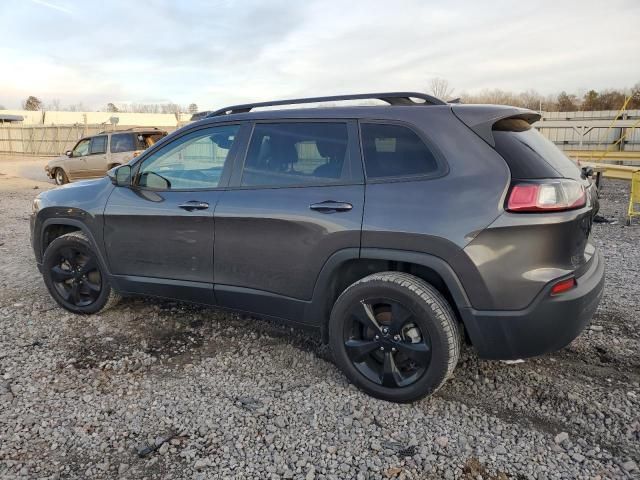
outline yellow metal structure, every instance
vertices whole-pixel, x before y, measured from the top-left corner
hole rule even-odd
[[[636,171],[632,173],[631,183],[631,187],[629,205],[628,212],[627,225],[631,224],[632,217],[636,216],[640,216],[640,210],[636,210],[636,205],[640,205],[640,171]]]

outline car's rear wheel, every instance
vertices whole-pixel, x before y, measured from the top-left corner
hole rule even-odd
[[[69,181],[66,174],[62,168],[56,168],[54,174],[54,180],[57,185],[62,185],[68,183]]]
[[[399,402],[411,402],[433,393],[442,385],[454,369],[459,357],[460,339],[456,318],[448,302],[433,286],[414,276],[399,272],[384,272],[368,276],[351,285],[340,295],[332,310],[329,326],[330,343],[337,364],[354,384],[371,395],[385,400]]]
[[[89,240],[83,232],[71,232],[57,238],[49,245],[44,254],[42,271],[45,284],[55,301],[64,308],[72,312],[88,314],[97,312],[115,305],[120,297],[112,288],[107,277],[104,272]]]

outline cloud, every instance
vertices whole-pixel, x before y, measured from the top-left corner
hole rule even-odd
[[[196,102],[202,108],[213,108],[228,104],[273,98],[387,90],[424,90],[432,76],[447,78],[457,93],[492,88],[511,90],[535,89],[543,93],[630,86],[640,81],[640,70],[631,50],[619,46],[640,44],[640,29],[632,27],[640,21],[640,2],[632,0],[584,1],[579,4],[543,0],[528,2],[495,1],[490,8],[473,1],[395,1],[392,8],[383,0],[347,2],[311,0],[305,2],[255,1],[237,2],[196,0],[188,2],[149,0],[133,4],[124,0],[105,2],[95,0],[74,4],[73,10],[57,2],[37,0],[30,2],[0,3],[4,42],[0,52],[0,103],[14,106],[31,93],[47,100],[58,97],[63,104],[80,102],[98,108],[110,101],[144,102],[159,99],[185,104]],[[621,11],[628,21],[620,25]],[[63,23],[55,12],[65,13]]]
[[[33,3],[52,9],[65,13],[69,15],[73,15],[74,13],[73,11],[65,7],[43,0],[31,0]]]

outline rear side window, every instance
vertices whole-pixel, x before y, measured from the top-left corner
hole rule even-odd
[[[152,133],[154,134],[144,133],[135,135],[134,138],[136,141],[136,145],[135,150],[144,150],[148,148],[164,137],[167,133],[162,132],[160,133]]]
[[[96,136],[91,139],[90,148],[90,154],[99,154],[106,153],[107,140],[107,136],[105,135],[103,136]]]
[[[258,124],[254,128],[243,171],[241,185],[246,186],[290,186],[332,183],[346,177],[345,167],[348,163],[348,132],[346,123],[302,122]]]
[[[399,125],[366,123],[361,125],[361,130],[366,174],[368,179],[377,179],[394,177],[419,176],[433,174],[439,170],[439,165],[434,155],[421,139],[413,130]]]
[[[111,138],[111,144],[110,149],[111,153],[119,153],[132,151],[136,150],[135,146],[134,135],[129,133],[127,134],[113,134]]]
[[[525,120],[516,118],[508,118],[496,122],[493,126],[493,135],[496,150],[504,158],[510,169],[512,178],[517,179],[558,178],[562,177],[579,179],[581,175],[579,167],[550,141],[541,134]]]

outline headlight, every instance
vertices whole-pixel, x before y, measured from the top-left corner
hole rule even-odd
[[[39,211],[41,203],[41,199],[38,197],[37,197],[33,200],[32,205],[32,213],[36,213]]]

